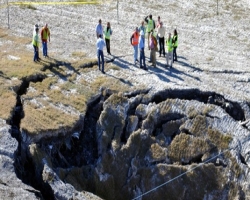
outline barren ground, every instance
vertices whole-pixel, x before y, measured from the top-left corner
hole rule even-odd
[[[47,22],[51,30],[51,41],[49,45],[49,55],[54,58],[72,61],[77,57],[72,57],[73,53],[80,53],[92,58],[96,57],[95,41],[95,27],[100,17],[105,25],[109,21],[113,30],[111,41],[111,52],[114,56],[107,56],[105,50],[105,59],[115,58],[114,63],[119,66],[122,70],[109,70],[103,75],[95,68],[86,75],[90,81],[99,76],[108,76],[125,79],[133,86],[143,84],[158,91],[164,88],[198,88],[202,90],[214,91],[236,100],[250,100],[250,39],[249,12],[250,4],[248,0],[232,1],[219,1],[218,16],[217,12],[216,1],[175,1],[171,0],[165,1],[161,0],[129,1],[121,0],[118,5],[119,9],[119,17],[117,13],[117,1],[103,1],[98,5],[32,5],[32,7],[14,5],[10,4],[9,10],[10,22],[10,32],[15,35],[32,38],[33,25],[37,23],[41,26]],[[144,17],[149,14],[153,14],[153,19],[157,21],[157,15],[161,17],[167,32],[173,32],[173,28],[177,28],[179,34],[178,61],[171,69],[165,67],[165,59],[157,57],[157,69],[150,67],[148,72],[144,71],[133,65],[133,49],[128,41],[135,26],[139,26]],[[5,1],[1,0],[0,7],[1,28],[7,28],[7,9],[3,8]],[[24,48],[33,51],[32,46],[28,43]],[[146,57],[149,58],[149,52],[146,48]],[[4,42],[0,42],[1,47]]]

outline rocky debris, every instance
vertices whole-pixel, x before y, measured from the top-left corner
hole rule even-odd
[[[40,199],[44,199],[41,193],[37,190],[32,187],[25,184],[16,176],[16,170],[20,170],[21,169],[14,167],[18,165],[16,158],[16,151],[18,148],[18,143],[15,138],[12,138],[10,132],[11,128],[4,120],[0,119],[0,139],[1,137],[0,144],[0,193],[1,199],[25,199],[29,200]]]
[[[211,196],[216,199],[241,198],[248,194],[248,182],[243,177],[248,175],[246,166],[249,161],[245,153],[247,148],[249,131],[244,128],[221,107],[193,100],[167,99],[177,91],[166,90],[166,98],[155,104],[150,103],[148,110],[141,97],[148,96],[148,94],[139,94],[141,101],[135,105],[133,100],[120,94],[113,94],[105,98],[102,110],[98,119],[96,128],[98,156],[97,161],[87,173],[82,169],[79,176],[85,177],[85,182],[77,180],[67,179],[73,186],[85,185],[84,188],[92,188],[92,192],[106,199],[132,199],[165,182],[183,173],[188,173],[180,177],[179,181],[174,181],[164,188],[154,191],[142,198],[149,199],[162,199],[165,195],[166,189],[171,195],[171,199],[183,199],[191,197],[202,199]],[[71,176],[71,173],[75,174],[74,169],[70,169],[67,176]],[[199,193],[195,192],[192,188],[199,188]],[[204,93],[197,91],[201,98]],[[228,185],[234,185],[230,190]],[[132,131],[128,132],[131,128],[132,123]],[[187,189],[182,188],[183,184]],[[130,108],[132,104],[134,109]],[[163,94],[163,92],[155,95]]]
[[[10,138],[16,142],[10,151],[3,152],[6,156],[10,152],[16,152],[15,163],[12,168],[16,170],[15,178],[19,177],[23,182],[36,188],[39,192],[33,189],[35,196],[47,199],[57,198],[62,199],[99,199],[95,195],[105,199],[133,199],[158,186],[173,179],[171,183],[147,194],[142,198],[149,199],[162,199],[167,191],[173,199],[184,199],[188,197],[203,199],[212,197],[221,199],[242,198],[248,194],[248,169],[250,165],[249,152],[249,130],[240,120],[248,120],[249,114],[249,105],[244,102],[235,102],[223,97],[225,102],[232,104],[231,110],[238,109],[241,114],[234,114],[221,104],[207,103],[212,95],[219,96],[219,94],[199,91],[199,90],[167,90],[156,92],[138,90],[130,94],[126,93],[116,93],[108,89],[103,88],[88,104],[88,108],[83,120],[82,129],[78,132],[70,131],[66,134],[50,137],[41,134],[39,140],[26,140],[21,133],[14,133],[17,140]],[[175,180],[180,174],[184,175]],[[179,99],[177,95],[182,92]],[[12,159],[14,154],[9,154]],[[19,148],[16,147],[19,141]],[[183,94],[187,94],[187,99]]]
[[[120,70],[109,70],[106,74],[131,85],[145,84],[147,89],[123,94],[114,94],[110,91],[99,94],[95,102],[89,105],[84,119],[79,117],[79,123],[84,123],[77,131],[72,127],[56,130],[33,138],[28,138],[24,131],[21,136],[18,124],[12,124],[12,134],[17,140],[8,136],[2,142],[9,145],[1,149],[1,158],[5,158],[1,175],[5,176],[5,165],[9,166],[10,175],[2,180],[14,179],[13,187],[26,192],[30,192],[29,197],[51,199],[56,198],[84,198],[79,191],[89,191],[106,199],[130,199],[138,197],[164,183],[170,183],[144,196],[143,199],[246,199],[249,195],[249,168],[250,164],[249,149],[249,101],[249,78],[248,13],[249,4],[246,0],[229,3],[225,1],[220,6],[219,15],[215,15],[214,2],[202,1],[169,2],[148,0],[143,2],[144,9],[138,14],[138,8],[142,6],[142,1],[137,1],[131,4],[126,1],[119,1],[120,11],[120,20],[117,24],[116,11],[112,5],[103,4],[98,7],[91,5],[85,7],[75,6],[37,6],[33,9],[16,6],[10,6],[11,28],[16,35],[31,37],[33,25],[46,23],[40,19],[49,19],[49,25],[53,35],[49,50],[51,56],[72,59],[72,53],[76,51],[86,51],[87,56],[96,57],[94,28],[100,16],[105,21],[110,21],[115,30],[112,39],[112,58],[105,57],[119,66]],[[128,41],[129,36],[134,28],[150,12],[154,17],[160,14],[169,32],[178,27],[180,41],[178,61],[171,70],[165,67],[165,58],[157,58],[157,68],[151,68],[146,72],[133,65],[132,49]],[[90,82],[101,75],[94,69],[87,73],[79,75],[85,78]],[[4,197],[9,188],[1,179],[3,188],[0,195]],[[1,19],[6,19],[6,12],[0,12]],[[27,80],[37,79],[37,75],[31,75]],[[96,63],[85,64],[81,67],[90,67]],[[32,52],[31,44],[24,47]],[[65,35],[70,35],[65,44]],[[43,70],[50,69],[54,66],[47,66]],[[164,12],[158,13],[161,6]],[[16,117],[21,120],[21,114]],[[1,127],[6,127],[5,121]],[[147,48],[146,55],[150,55]],[[17,107],[16,111],[23,110]]]
[[[85,199],[92,200],[100,200],[102,199],[90,193],[86,192],[80,192],[78,191],[71,185],[63,182],[53,170],[45,164],[44,167],[42,174],[43,180],[45,182],[49,184],[52,190],[55,199],[66,200],[70,199],[75,200],[81,200]]]

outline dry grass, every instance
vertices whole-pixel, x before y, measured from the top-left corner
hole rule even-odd
[[[0,53],[0,70],[6,77],[10,78],[15,77],[19,79],[23,79],[27,77],[31,76],[35,74],[42,74],[41,70],[43,67],[43,62],[39,63],[34,63],[33,60],[33,52],[30,52],[26,47],[26,45],[31,44],[31,42],[32,38],[16,37],[11,35],[11,31],[10,30],[0,29],[0,40],[4,42],[3,43],[1,47],[2,51]]]
[[[191,159],[201,155],[210,150],[211,148],[207,141],[204,140],[199,138],[194,137],[181,133],[181,134],[176,136],[169,147],[169,157],[175,162],[183,163],[182,162],[182,161],[186,162]]]
[[[82,58],[86,57],[87,54],[85,52],[81,52],[79,51],[77,52],[72,52],[72,56],[75,57]]]
[[[37,10],[38,9],[34,6],[30,4],[26,5],[25,4],[21,4],[20,7],[20,8],[25,9]]]
[[[193,124],[191,130],[190,130],[193,135],[200,137],[205,136],[207,131],[207,126],[206,117],[202,116],[203,115],[199,115],[193,120]]]
[[[15,107],[16,103],[16,94],[12,91],[5,88],[4,88],[2,84],[0,84],[0,97],[1,95],[0,102],[0,118],[6,120],[10,119]]]
[[[124,81],[119,79],[115,79],[111,77],[104,76],[96,79],[90,84],[90,87],[95,89],[96,90],[100,88],[101,87],[105,87],[117,92],[123,92],[128,91],[132,89],[131,85],[129,83],[125,83]]]
[[[209,139],[215,144],[215,145],[221,149],[227,149],[229,144],[232,140],[232,137],[229,135],[224,135],[217,130],[211,129],[209,127],[208,132]]]
[[[52,58],[48,59],[43,59],[38,63],[33,63],[33,50],[26,47],[31,44],[31,38],[13,36],[11,30],[0,29],[0,39],[3,51],[0,52],[0,77],[2,77],[0,95],[1,93],[0,108],[0,117],[4,119],[11,118],[16,102],[16,94],[10,88],[16,85],[21,86],[22,80],[35,81],[30,83],[30,88],[26,94],[22,95],[22,99],[24,112],[24,117],[21,122],[21,128],[27,132],[33,134],[37,134],[41,132],[55,131],[61,128],[66,128],[74,126],[79,119],[79,114],[84,114],[87,108],[87,102],[102,86],[118,92],[133,90],[133,86],[130,82],[111,76],[103,75],[97,76],[94,80],[88,81],[83,78],[78,78],[78,75],[90,73],[94,70],[97,62],[96,58],[85,58],[86,54],[83,52],[75,52],[71,54],[77,59],[72,63],[60,60],[56,60]],[[105,70],[119,70],[119,67],[112,64],[105,64]],[[20,81],[11,81],[7,85],[5,79],[10,80],[15,79]],[[44,77],[40,83],[38,77]],[[69,114],[70,112],[75,114]]]
[[[20,128],[26,132],[30,134],[39,134],[44,132],[53,131],[70,128],[74,127],[77,121],[78,119],[79,121],[79,116],[68,114],[64,112],[63,111],[49,105],[46,105],[46,107],[38,108],[34,104],[30,103],[28,103],[24,105],[24,117],[22,121],[21,122]]]

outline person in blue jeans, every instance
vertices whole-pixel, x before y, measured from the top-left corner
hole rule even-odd
[[[39,29],[37,27],[35,30],[35,34],[33,34],[33,38],[32,42],[34,49],[34,56],[33,61],[35,62],[39,61],[38,52],[39,42],[39,38],[38,33]]]
[[[142,30],[140,31],[139,42],[140,58],[140,68],[144,68],[142,69],[147,70],[145,60],[145,54],[144,50],[145,46],[145,42],[144,31]]]
[[[133,46],[134,50],[134,63],[136,66],[136,62],[140,62],[138,60],[138,50],[139,36],[139,32],[138,27],[136,27],[134,32],[133,33],[130,38],[131,45]]]
[[[41,32],[41,36],[43,51],[43,55],[44,57],[48,57],[47,42],[49,41],[50,43],[50,31],[48,27],[48,26],[47,22],[43,28],[42,28]]]
[[[106,73],[104,71],[104,58],[103,49],[106,45],[103,39],[102,40],[102,36],[103,35],[99,34],[99,38],[97,40],[96,44],[97,50],[98,64],[99,70],[103,71],[102,72],[102,73]],[[100,68],[100,66],[102,62],[102,69]]]

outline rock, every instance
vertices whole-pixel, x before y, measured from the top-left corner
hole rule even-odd
[[[25,199],[30,200],[39,199],[43,199],[43,198],[40,192],[30,186],[29,186],[25,184],[18,178],[16,174],[16,170],[23,170],[21,169],[15,169],[14,164],[14,163],[19,161],[16,158],[15,153],[18,147],[18,143],[15,139],[11,137],[10,130],[10,126],[5,124],[7,123],[4,120],[0,119],[0,139],[1,137],[0,144],[0,198],[3,199]]]
[[[44,167],[42,174],[43,180],[50,185],[51,188],[54,194],[54,197],[57,199],[66,200],[70,199],[75,200],[80,200],[84,199],[89,200],[100,200],[102,199],[90,193],[84,191],[82,192],[77,191],[73,186],[67,183],[65,183],[61,180],[60,179],[54,171],[45,164]]]

